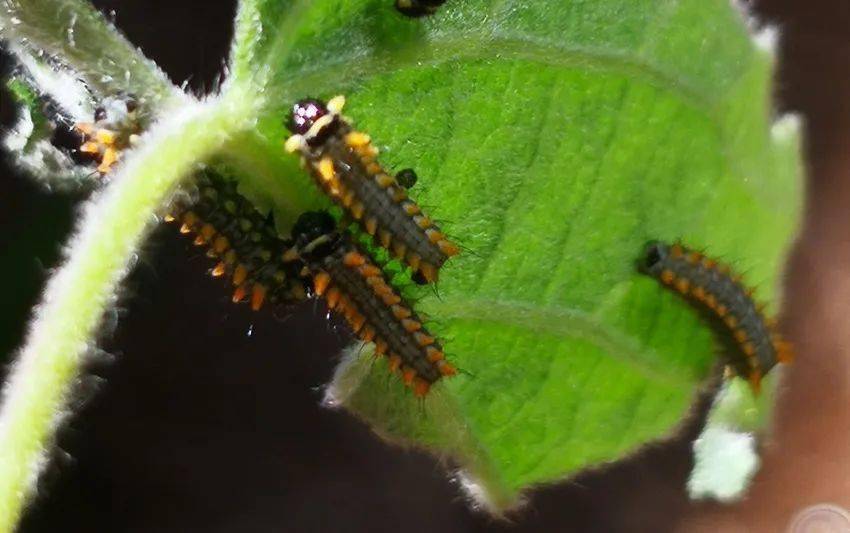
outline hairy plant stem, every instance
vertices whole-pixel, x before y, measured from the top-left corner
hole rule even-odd
[[[82,363],[91,348],[90,343],[106,309],[114,303],[119,286],[132,264],[140,243],[157,219],[154,215],[168,199],[181,178],[192,172],[198,163],[217,151],[229,140],[223,132],[233,131],[241,118],[250,114],[245,98],[228,98],[190,105],[157,126],[155,136],[149,136],[114,177],[110,185],[89,204],[66,251],[67,259],[49,282],[40,305],[36,309],[25,344],[11,372],[0,411],[0,532],[12,531],[34,486],[58,424],[64,414]]]

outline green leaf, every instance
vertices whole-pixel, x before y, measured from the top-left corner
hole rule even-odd
[[[802,199],[796,122],[773,125],[770,95],[773,55],[750,36],[745,18],[726,0],[500,0],[452,0],[433,18],[410,20],[397,15],[390,0],[245,0],[240,8],[232,59],[232,87],[256,84],[266,103],[255,131],[237,144],[266,154],[268,171],[249,181],[259,189],[304,190],[303,203],[322,203],[292,156],[272,155],[286,136],[281,123],[288,106],[299,97],[347,95],[347,115],[374,139],[388,168],[415,167],[421,178],[412,194],[466,251],[443,268],[438,295],[428,288],[419,289],[417,308],[431,317],[428,327],[442,339],[449,356],[465,373],[441,382],[422,405],[359,350],[340,370],[329,394],[390,439],[418,443],[460,462],[479,497],[499,512],[517,501],[520,491],[534,484],[556,481],[589,466],[618,459],[647,442],[671,434],[682,421],[715,361],[713,334],[687,304],[636,272],[635,263],[647,239],[680,240],[734,264],[773,312],[779,306],[779,273],[798,224]]]

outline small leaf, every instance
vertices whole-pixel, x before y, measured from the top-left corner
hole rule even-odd
[[[5,0],[0,11],[0,38],[8,43],[11,49],[20,55],[28,54],[39,57],[47,57],[70,69],[85,80],[92,91],[101,98],[124,91],[134,92],[138,97],[154,102],[164,98],[182,98],[181,92],[173,86],[155,64],[147,59],[120,34],[89,2],[80,0]]]
[[[42,106],[29,96],[27,108],[21,112],[16,128],[4,138],[6,148],[15,154],[16,161],[23,170],[43,183],[61,188],[97,187],[99,183],[92,171],[75,164],[67,155],[52,145],[49,138],[48,121],[59,127],[66,127],[78,122],[92,122],[95,107],[106,98],[122,94],[131,94],[146,107],[146,122],[152,122],[163,109],[173,110],[192,104],[192,99],[171,84],[159,68],[136,49],[89,2],[82,0],[29,0],[25,2],[5,1],[0,10],[0,39],[17,60],[16,89],[18,96],[25,96],[23,92],[50,102],[49,118],[44,116]]]
[[[457,459],[479,482],[478,489],[498,511],[516,502],[519,492],[530,485],[557,480],[588,466],[617,459],[646,442],[669,434],[679,425],[715,360],[712,333],[687,304],[636,272],[634,264],[647,239],[681,240],[734,264],[775,311],[779,270],[799,219],[801,195],[797,129],[786,123],[771,135],[770,82],[774,57],[753,43],[741,14],[726,0],[452,1],[427,20],[401,18],[389,0],[247,0],[241,4],[232,61],[233,84],[262,83],[267,102],[256,133],[270,145],[286,138],[281,122],[288,106],[298,97],[347,94],[349,117],[375,139],[389,168],[415,167],[421,179],[412,193],[467,251],[443,268],[438,297],[428,288],[420,290],[418,308],[432,318],[430,328],[443,339],[448,355],[466,373],[443,382],[421,406],[394,380],[388,382],[384,364],[370,366],[366,355],[341,368],[330,397],[356,411],[387,437],[420,443]],[[275,178],[284,186],[310,179],[293,165]]]

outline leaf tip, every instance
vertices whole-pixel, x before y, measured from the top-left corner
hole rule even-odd
[[[453,480],[463,491],[473,509],[486,512],[490,517],[501,520],[507,520],[510,513],[521,508],[527,503],[527,499],[520,493],[507,493],[500,490],[468,470],[460,469],[455,472]]]
[[[346,348],[342,355],[340,363],[336,366],[332,380],[326,387],[322,405],[328,408],[337,408],[342,407],[349,403],[351,396],[355,393],[370,370],[370,365],[361,363],[365,358],[360,357],[363,352],[371,353],[371,346],[364,343],[358,342]]]

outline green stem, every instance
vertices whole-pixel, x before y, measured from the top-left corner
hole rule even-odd
[[[305,178],[298,167],[298,157],[284,152],[281,139],[277,144],[251,130],[232,136],[230,143],[224,147],[218,157],[239,179],[240,191],[260,209],[273,206],[278,229],[287,233],[299,215],[305,211],[327,207],[328,203],[310,180]]]
[[[87,208],[67,251],[68,259],[49,282],[41,304],[36,311],[26,342],[6,384],[4,401],[0,410],[0,532],[11,532],[16,524],[44,461],[45,449],[51,445],[58,422],[65,412],[72,388],[104,312],[115,300],[118,287],[128,271],[141,242],[155,221],[154,215],[168,199],[181,178],[192,172],[198,162],[211,156],[228,140],[224,133],[240,126],[240,119],[253,113],[244,102],[250,99],[231,98],[190,105],[158,125],[155,136],[146,139],[115,175],[111,183]]]

